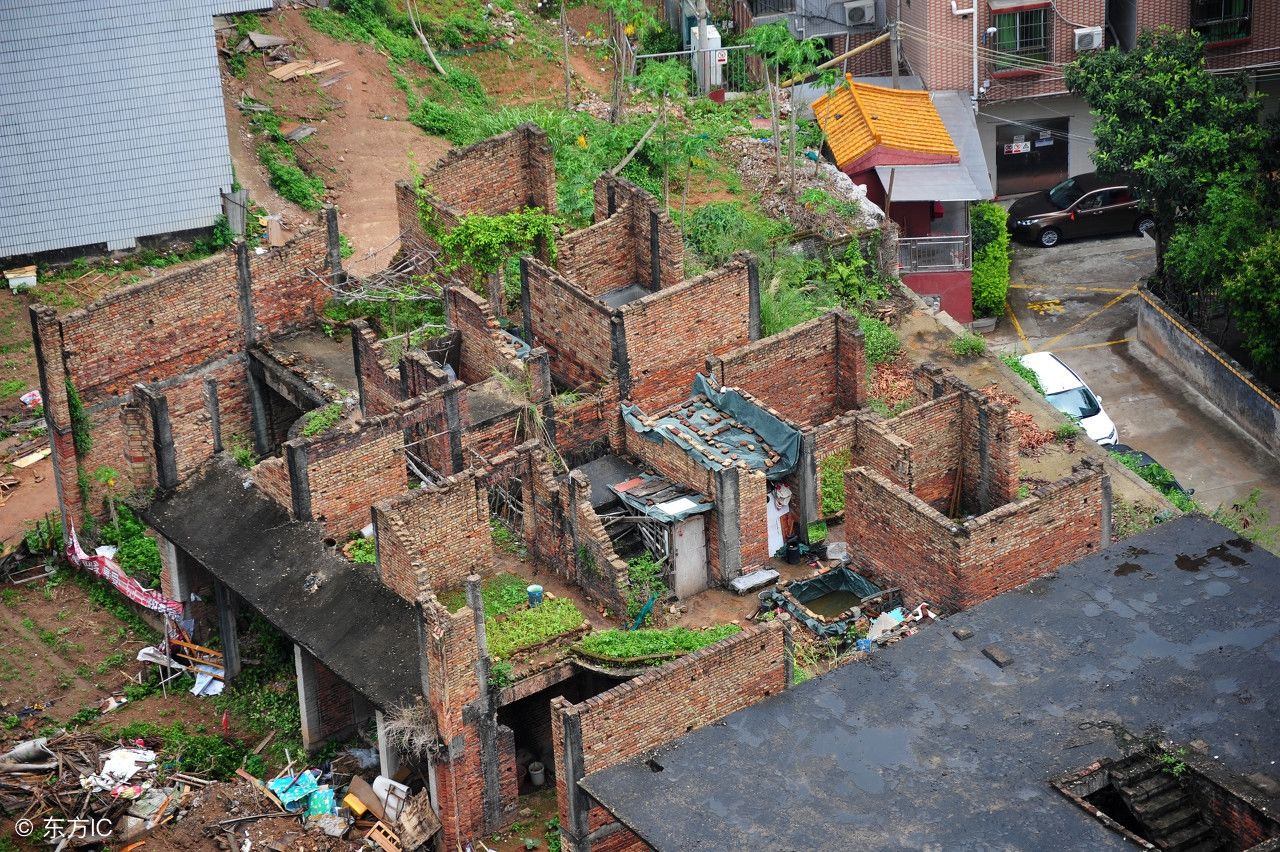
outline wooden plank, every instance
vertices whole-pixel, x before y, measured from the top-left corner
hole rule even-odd
[[[300,69],[310,64],[302,61],[293,61],[270,71],[269,76],[280,81],[286,81],[296,76]]]
[[[40,450],[22,457],[13,462],[14,466],[20,468],[27,468],[45,458],[51,454],[51,449],[46,447]]]
[[[213,649],[174,639],[170,639],[170,644],[195,651],[203,652],[220,659],[224,656],[223,652]]]

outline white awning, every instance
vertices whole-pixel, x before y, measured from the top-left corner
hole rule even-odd
[[[961,164],[935,164],[931,165],[883,166],[876,167],[877,176],[888,195],[892,181],[891,201],[898,202],[923,201],[974,201],[988,198],[975,187],[967,169]]]

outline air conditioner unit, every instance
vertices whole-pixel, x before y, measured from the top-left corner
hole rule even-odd
[[[843,4],[847,27],[856,27],[874,25],[876,21],[876,5],[875,0],[852,0]]]
[[[1076,52],[1095,50],[1103,48],[1103,27],[1089,27],[1074,29],[1074,48]]]

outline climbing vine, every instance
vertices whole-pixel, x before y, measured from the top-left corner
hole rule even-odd
[[[555,239],[563,220],[537,206],[497,215],[474,213],[464,214],[451,229],[446,230],[435,210],[429,190],[420,183],[418,191],[419,218],[424,230],[439,244],[442,264],[441,271],[447,274],[469,267],[474,275],[472,286],[482,293],[484,281],[491,275],[500,271],[511,258],[532,253],[543,245],[553,261],[555,253]]]
[[[70,377],[67,377],[65,383],[66,393],[74,445],[77,455],[84,456],[92,449],[93,443],[91,431],[92,426],[91,421],[75,386]]]

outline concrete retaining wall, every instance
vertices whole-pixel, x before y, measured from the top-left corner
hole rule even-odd
[[[1247,370],[1178,316],[1157,297],[1144,288],[1140,293],[1137,328],[1137,339],[1180,372],[1190,384],[1262,445],[1270,453],[1280,459],[1280,399]]]

